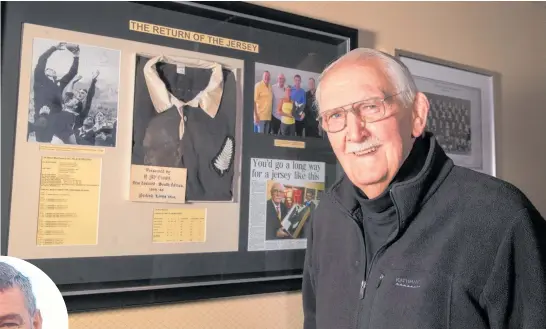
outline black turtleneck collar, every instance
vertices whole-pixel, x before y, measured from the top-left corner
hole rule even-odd
[[[430,140],[421,137],[416,139],[410,153],[385,191],[375,198],[369,199],[362,190],[355,186],[354,187],[357,199],[363,211],[371,213],[380,213],[391,207],[393,203],[390,196],[390,190],[393,184],[406,181],[416,176],[421,170],[425,162]]]
[[[410,154],[385,192],[377,198],[368,201],[374,201],[378,200],[377,209],[388,207],[390,202],[389,191],[391,192],[397,207],[402,225],[421,204],[427,200],[431,193],[435,191],[440,183],[453,166],[453,162],[447,156],[432,134],[428,132],[421,137],[417,138]],[[350,213],[353,218],[358,217],[356,212],[360,210],[360,203],[355,191],[355,187],[345,174],[343,177],[331,187],[327,193],[346,211]],[[376,207],[375,203],[372,207]]]

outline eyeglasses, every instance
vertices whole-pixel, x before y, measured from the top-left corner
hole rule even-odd
[[[24,324],[11,323],[11,322],[9,323],[4,323],[0,324],[0,329],[22,329]]]
[[[320,123],[324,130],[330,133],[335,133],[344,129],[347,124],[347,118],[348,112],[351,112],[365,122],[369,123],[381,120],[385,116],[387,107],[386,100],[403,93],[400,92],[381,99],[377,98],[368,99],[349,104],[341,107],[322,112],[317,119]],[[350,108],[345,108],[350,105]],[[390,104],[388,104],[388,105],[390,109]]]

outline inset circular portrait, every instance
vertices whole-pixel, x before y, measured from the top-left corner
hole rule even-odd
[[[41,270],[35,266],[21,259],[5,256],[0,256],[0,329],[68,329],[68,318],[67,309],[63,297],[53,281]]]

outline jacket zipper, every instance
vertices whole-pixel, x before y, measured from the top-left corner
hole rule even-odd
[[[398,226],[394,236],[379,248],[377,252],[374,254],[370,263],[370,266],[365,275],[365,277],[361,284],[361,290],[360,297],[362,300],[364,296],[367,283],[367,279],[368,279],[374,264],[377,256],[384,251],[384,249],[390,245],[397,237],[400,230],[400,220],[398,208],[392,194],[392,190],[389,192],[394,205],[397,216],[398,222]],[[366,249],[365,245],[364,244],[364,249]]]
[[[362,309],[362,305],[367,283],[366,280],[367,262],[367,258],[366,260],[363,265],[364,265],[365,269],[364,274],[364,278],[361,282],[361,284],[359,292],[359,297],[358,310],[356,318],[356,322],[355,329],[358,329],[360,325],[360,321]],[[364,255],[366,255],[366,246],[364,236],[362,231],[358,223],[358,219],[349,214],[349,216],[354,220],[352,221],[356,224],[359,231],[359,238],[364,250]]]
[[[359,294],[359,301],[360,299],[359,308],[357,314],[356,325],[355,329],[359,329],[360,324],[360,320],[362,308],[362,302],[365,296],[366,289],[367,285],[367,280],[371,271],[373,267],[376,256],[380,253],[397,238],[400,230],[400,217],[398,208],[395,200],[392,193],[392,187],[389,192],[392,201],[396,211],[399,224],[395,235],[383,245],[379,248],[377,252],[373,255],[369,268],[366,269],[364,278],[361,282]],[[358,224],[358,219],[356,218],[348,211],[342,206],[338,202],[335,198],[331,198],[338,204],[339,208],[349,216],[357,226],[360,232],[360,228]],[[359,236],[360,241],[364,248],[364,254],[366,254],[366,247],[364,239],[362,232]],[[385,275],[381,274],[377,287],[378,288]],[[371,318],[372,317],[368,316],[368,329]]]
[[[392,188],[389,193],[393,202],[397,216],[398,222],[398,226],[395,233],[391,239],[389,239],[386,243],[382,245],[374,255],[370,264],[370,269],[367,274],[368,278],[371,272],[371,268],[373,267],[376,256],[381,253],[396,240],[400,231],[400,227],[401,225],[400,220],[400,216],[399,211],[392,193]],[[373,306],[373,302],[375,298],[377,291],[384,277],[382,272],[378,280],[374,294],[370,303],[370,308],[374,307]],[[365,329],[370,328],[371,318],[371,308],[368,317],[368,323]]]
[[[370,266],[366,274],[364,279],[361,283],[360,297],[361,303],[363,299],[364,299],[367,285],[367,281],[370,275],[375,262],[377,256],[382,253],[385,248],[389,245],[391,241],[393,241],[398,233],[392,239],[388,241],[378,249],[378,251],[374,254],[370,263]],[[376,286],[376,292],[379,287],[384,277],[384,274],[381,274],[379,278],[378,282]],[[371,309],[368,315],[368,324],[366,328],[369,328],[371,317]],[[375,298],[375,293],[371,298],[370,307],[373,306],[373,302]],[[358,325],[360,324],[360,313],[358,319]],[[359,329],[359,325],[358,327],[355,329]]]

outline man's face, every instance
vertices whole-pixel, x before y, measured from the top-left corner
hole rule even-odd
[[[306,193],[306,201],[311,201],[313,198],[313,194],[311,193]]]
[[[87,91],[83,89],[81,89],[76,93],[76,97],[77,97],[79,101],[84,101],[86,99],[87,95]]]
[[[39,311],[37,311],[35,316],[31,317],[25,305],[24,295],[20,289],[15,287],[0,291],[0,328],[7,328],[36,329],[41,329],[42,325],[42,319]]]
[[[263,81],[267,84],[269,84],[270,80],[270,73],[268,72],[264,72],[263,74],[263,78],[262,76]]]
[[[89,116],[85,118],[84,122],[84,126],[88,127],[88,128],[93,126],[94,125],[94,121],[93,117],[89,117]]]
[[[310,90],[314,90],[315,88],[315,80],[313,79],[309,79],[308,84],[308,86]]]
[[[77,106],[79,102],[78,98],[74,97],[71,98],[65,102],[64,106],[69,109],[70,109],[74,110]]]
[[[287,199],[286,197],[286,203],[287,207],[291,208],[293,204],[293,202],[292,198],[288,197]]]
[[[301,83],[301,78],[299,77],[295,77],[294,79],[294,83],[297,89],[298,88],[299,90]]]
[[[282,200],[284,197],[284,190],[281,186],[277,185],[274,185],[271,191],[271,194],[273,202],[278,203],[282,202]]]
[[[277,82],[280,87],[284,87],[284,85],[286,81],[285,76],[283,74],[279,74],[279,76],[277,78]]]
[[[54,80],[56,80],[57,76],[56,71],[52,69],[48,68],[45,71],[45,75],[50,78]]]
[[[412,109],[403,109],[395,99],[391,98],[386,101],[386,114],[383,119],[372,123],[366,123],[351,113],[347,115],[347,126],[339,132],[333,133],[328,133],[329,140],[336,155],[348,177],[359,189],[364,189],[369,186],[386,186],[393,179],[413,145],[412,134]],[[383,99],[387,96],[401,92],[394,89],[382,69],[382,64],[375,60],[369,60],[364,63],[345,62],[341,64],[328,73],[322,83],[319,104],[321,112],[331,109],[351,104],[355,102],[373,98]],[[350,149],[359,144],[369,145],[371,144],[379,145],[374,152],[363,154],[351,153]]]

